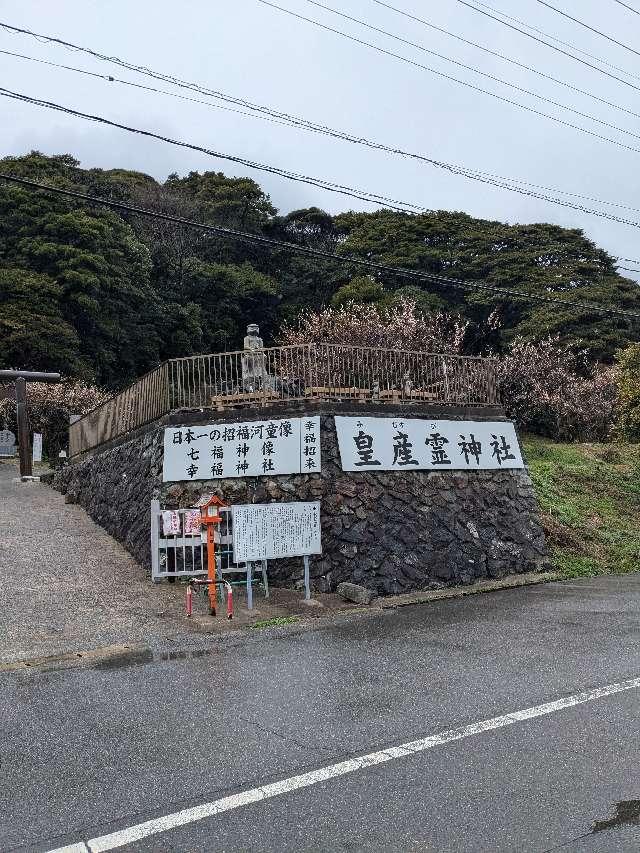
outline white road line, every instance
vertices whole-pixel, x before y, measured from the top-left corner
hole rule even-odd
[[[121,847],[152,835],[164,832],[250,804],[282,795],[379,764],[407,757],[452,742],[527,720],[547,715],[594,700],[640,687],[640,677],[586,691],[543,704],[450,730],[317,769],[309,772],[176,812],[82,842],[48,851],[48,853],[101,853]]]

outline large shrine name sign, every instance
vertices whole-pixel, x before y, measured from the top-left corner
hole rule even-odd
[[[430,420],[399,417],[336,417],[335,421],[343,471],[403,470],[443,470],[513,469],[525,467],[513,423],[505,422]]]
[[[320,423],[318,416],[277,420],[214,424],[165,428],[164,437],[163,481],[206,480],[225,478],[263,476],[297,473],[313,473],[321,470]]]

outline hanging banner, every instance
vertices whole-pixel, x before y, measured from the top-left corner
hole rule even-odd
[[[289,502],[283,503],[232,505],[232,521],[234,562],[241,563],[266,559],[278,559],[289,557],[321,554],[320,502]]]
[[[321,470],[320,417],[307,417],[278,420],[212,424],[189,427],[170,427],[165,429],[164,440],[163,481],[206,480],[225,478],[267,476],[296,473],[313,473]]]
[[[459,470],[512,469],[524,467],[520,449],[513,422],[430,420],[396,417],[336,417],[335,421],[342,466],[344,471],[407,470]]]

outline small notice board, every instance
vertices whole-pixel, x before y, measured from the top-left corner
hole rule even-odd
[[[288,502],[283,503],[236,505],[232,507],[233,550],[235,563],[321,554],[320,502]]]

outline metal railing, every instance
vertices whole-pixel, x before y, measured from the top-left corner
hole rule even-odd
[[[373,402],[398,404],[427,403],[473,406],[495,405],[498,401],[494,362],[490,359],[328,344],[307,344],[188,357],[168,361],[70,426],[70,455],[74,456],[131,431],[171,412],[194,409],[213,409],[218,411],[246,407],[264,407],[292,401],[316,400]]]

